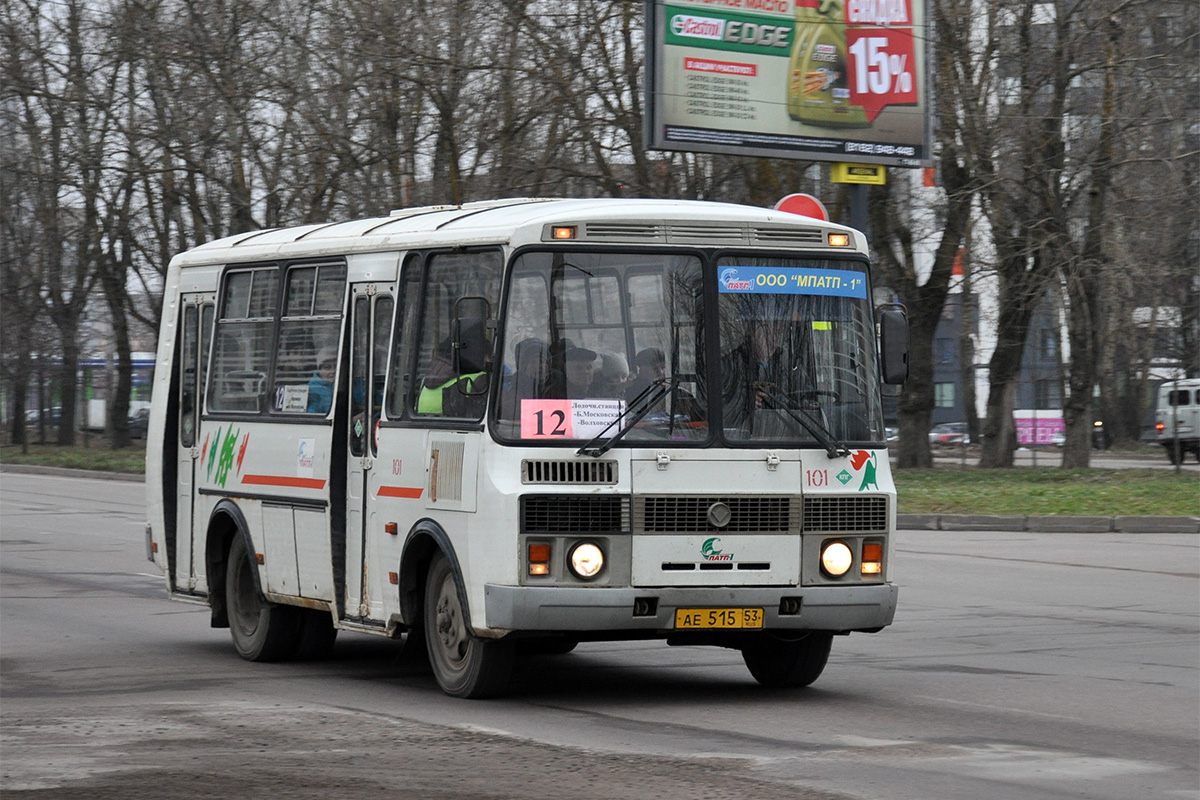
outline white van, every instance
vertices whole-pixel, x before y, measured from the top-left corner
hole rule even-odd
[[[1191,452],[1200,462],[1200,377],[1165,382],[1159,387],[1156,411],[1155,428],[1158,443],[1163,445],[1171,462],[1176,464],[1176,458],[1182,460]]]

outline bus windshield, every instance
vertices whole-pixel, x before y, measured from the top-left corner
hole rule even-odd
[[[619,424],[627,409],[641,419],[625,436],[626,441],[671,439],[685,441],[708,440],[709,431],[702,335],[703,285],[700,259],[692,254],[568,252],[527,252],[516,258],[510,279],[499,397],[496,407],[496,429],[500,438],[551,441],[586,441]],[[675,387],[670,393],[655,390],[669,381]]]
[[[515,260],[510,279],[502,348],[500,389],[493,420],[498,437],[505,440],[584,443],[619,435],[624,443],[671,440],[680,444],[705,444],[715,435],[714,420],[721,419],[722,438],[727,444],[817,446],[829,451],[844,450],[846,442],[883,441],[883,430],[866,268],[860,262],[731,255],[705,265],[695,254],[572,251],[524,252]],[[705,325],[705,291],[715,293],[719,324]],[[716,336],[721,362],[706,364],[706,336]]]
[[[882,441],[884,433],[875,356],[873,321],[865,270],[861,263],[815,259],[725,257],[717,263],[722,410],[724,435],[728,442],[818,442],[828,449],[830,440],[837,443]]]

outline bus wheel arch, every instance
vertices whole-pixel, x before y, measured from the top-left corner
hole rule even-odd
[[[205,557],[209,599],[212,614],[211,626],[215,628],[229,628],[228,609],[226,602],[226,575],[228,567],[228,555],[235,537],[244,538],[248,552],[252,550],[247,524],[244,516],[236,504],[227,499],[222,499],[215,507],[210,517],[206,536]]]
[[[431,562],[439,552],[446,555],[461,582],[461,572],[454,549],[445,531],[434,520],[422,519],[415,524],[409,532],[402,549],[399,571],[399,598],[402,616],[405,624],[410,630],[419,629],[422,625],[422,610],[427,576]]]
[[[515,645],[510,641],[479,638],[473,633],[462,573],[455,551],[444,531],[434,521],[422,520],[410,532],[402,553],[400,594],[403,615],[411,634],[422,638],[434,676],[445,693],[456,697],[479,698],[495,696],[506,688],[512,671]]]

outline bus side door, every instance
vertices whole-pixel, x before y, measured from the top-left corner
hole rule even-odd
[[[177,363],[179,386],[177,433],[177,473],[178,481],[175,528],[176,544],[168,552],[173,590],[183,592],[197,591],[197,560],[203,563],[204,535],[194,535],[194,500],[197,471],[203,445],[198,435],[202,408],[206,365],[214,315],[212,296],[188,295],[182,298],[179,359]]]
[[[378,558],[377,545],[382,523],[378,521],[375,508],[380,482],[380,471],[374,468],[378,453],[378,435],[388,361],[387,356],[395,305],[395,284],[358,283],[351,286],[351,334],[350,338],[346,500],[346,546],[345,615],[363,621],[380,621],[383,616],[382,598],[384,586],[371,586],[371,576],[381,574],[370,565]]]

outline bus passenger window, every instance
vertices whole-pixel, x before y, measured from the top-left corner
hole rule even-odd
[[[215,351],[208,406],[210,411],[257,413],[265,406],[279,284],[279,270],[273,266],[232,272],[227,275],[224,282],[216,333]]]
[[[273,380],[272,412],[285,414],[306,413],[327,414],[332,406],[334,377],[336,373],[337,349],[346,279],[345,265],[339,262],[293,266],[288,269]]]

